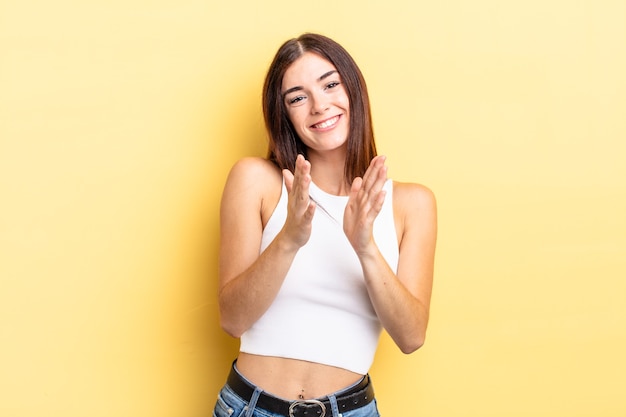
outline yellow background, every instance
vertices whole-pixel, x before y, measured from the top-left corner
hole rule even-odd
[[[214,1],[204,0],[0,1],[0,416],[179,417],[208,416],[238,345],[218,328],[216,308],[216,267],[219,197],[229,166],[243,155],[264,155],[266,142],[260,109],[260,87],[270,59],[281,42],[308,30],[334,37],[353,54],[370,86],[379,151],[387,155],[393,179],[426,183],[438,196],[440,227],[431,323],[426,345],[414,355],[403,356],[384,335],[372,372],[384,417],[561,416],[626,416],[626,96],[626,2],[604,0],[456,1]],[[311,329],[313,335],[324,341],[323,329]]]

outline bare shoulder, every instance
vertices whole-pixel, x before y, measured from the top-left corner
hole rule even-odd
[[[232,193],[238,194],[243,193],[250,197],[254,196],[261,197],[267,193],[277,189],[279,193],[282,182],[282,175],[279,168],[271,162],[265,159],[258,157],[247,157],[239,160],[234,164],[229,173],[224,191],[225,194]]]
[[[393,196],[394,217],[400,246],[420,248],[423,243],[435,241],[437,232],[437,214],[436,199],[434,194],[431,189],[423,185],[414,183],[403,183],[394,181]]]
[[[410,212],[415,210],[420,211],[427,211],[436,210],[436,199],[434,194],[431,189],[421,184],[413,183],[405,183],[394,181],[393,185],[393,199],[394,207],[402,212]]]
[[[276,205],[280,197],[282,182],[281,170],[273,163],[266,159],[258,157],[246,157],[237,161],[230,170],[223,193],[222,200],[223,216],[230,211],[233,215],[235,210],[245,207],[249,210],[259,213],[264,224]]]
[[[236,162],[231,169],[228,180],[233,180],[237,182],[247,183],[250,182],[258,186],[262,182],[264,183],[278,180],[281,181],[281,175],[280,171],[276,165],[266,159],[258,157],[245,157]]]

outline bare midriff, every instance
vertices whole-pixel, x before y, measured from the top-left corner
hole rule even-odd
[[[275,357],[255,355],[241,352],[237,360],[237,367],[240,373],[254,384],[270,394],[288,400],[319,398],[352,385],[360,380],[364,376],[341,368],[306,361]]]

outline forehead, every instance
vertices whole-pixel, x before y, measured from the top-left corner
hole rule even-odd
[[[284,75],[282,84],[283,90],[297,86],[301,86],[311,82],[315,83],[318,82],[320,77],[330,71],[336,71],[335,66],[328,60],[315,53],[310,52],[306,52],[291,64],[287,69]]]

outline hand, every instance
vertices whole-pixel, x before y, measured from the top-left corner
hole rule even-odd
[[[374,243],[373,236],[373,227],[374,221],[382,208],[386,192],[382,189],[387,179],[387,169],[384,156],[377,156],[371,161],[370,165],[362,178],[358,177],[354,179],[351,188],[347,205],[344,214],[344,220],[343,224],[344,232],[357,254],[365,251],[369,245]]]
[[[298,248],[304,245],[309,239],[311,231],[311,224],[315,209],[315,203],[309,199],[309,187],[311,180],[310,171],[311,165],[302,155],[298,155],[296,160],[295,169],[293,174],[287,169],[282,171],[288,193],[288,201],[287,218],[283,227],[282,231]]]

